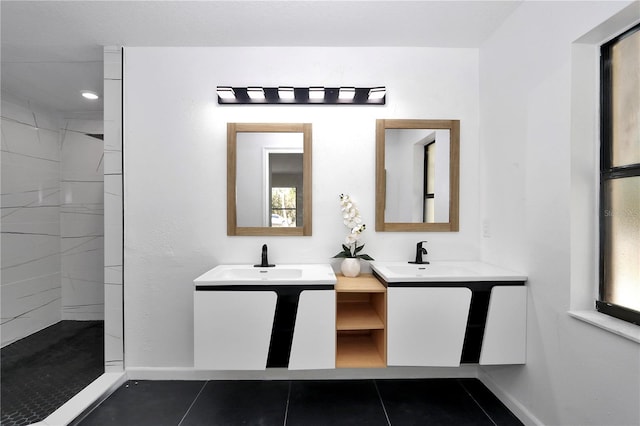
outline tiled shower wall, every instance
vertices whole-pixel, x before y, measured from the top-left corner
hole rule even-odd
[[[103,140],[97,136],[103,134],[103,124],[101,116],[99,120],[76,119],[64,120],[61,131],[61,204],[60,215],[62,278],[62,320],[102,320],[104,316],[104,280],[103,263],[104,259]]]
[[[9,103],[3,94],[1,133],[1,262],[1,321],[2,346],[12,342],[57,322],[61,319],[61,256],[60,233],[60,137],[58,129],[58,118],[54,115],[24,103]]]
[[[103,227],[102,140],[84,133],[102,134],[102,120],[63,120],[55,113],[3,95],[2,105],[1,254],[2,346],[29,335],[62,319],[79,320],[103,320]]]
[[[123,177],[122,110],[122,49],[117,47],[104,47],[104,54],[104,201],[104,215],[105,237],[104,245],[105,313],[105,372],[118,372],[124,370],[123,301]]]

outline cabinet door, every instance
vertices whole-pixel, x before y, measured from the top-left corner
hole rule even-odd
[[[391,287],[387,289],[388,311],[388,336],[387,347],[388,365],[405,366],[459,366],[460,362],[471,298],[471,290],[463,287],[451,288],[432,287],[410,288]]]
[[[335,341],[335,313],[336,299],[334,290],[306,290],[301,292],[299,300],[289,363],[289,369],[295,370],[304,369],[335,369]]]
[[[194,296],[194,365],[196,369],[233,370],[265,370],[266,366],[277,297],[274,291],[195,291]]]
[[[527,290],[526,286],[497,286],[492,288],[479,363],[483,365],[504,364],[524,364],[526,359],[526,324]]]

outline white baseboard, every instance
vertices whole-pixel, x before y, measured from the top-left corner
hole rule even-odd
[[[294,371],[283,368],[272,368],[260,371],[234,371],[200,370],[192,368],[178,368],[131,367],[126,369],[127,375],[130,380],[297,380],[350,379],[381,379],[426,378],[476,378],[478,369],[476,365],[465,365],[453,368],[417,367],[390,367],[382,369],[338,369],[316,370],[298,370]]]
[[[501,402],[526,426],[544,426],[544,423],[542,422],[534,415],[519,401],[509,394],[503,391],[492,379],[486,372],[479,368],[477,377]]]

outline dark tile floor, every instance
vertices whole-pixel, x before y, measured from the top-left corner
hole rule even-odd
[[[100,321],[62,321],[2,348],[0,364],[1,414],[0,425],[5,426],[14,426],[27,425],[41,421],[98,377],[104,372],[104,323]]]
[[[83,426],[170,425],[231,425],[295,425],[308,426],[367,425],[391,425],[514,426],[523,424],[477,379],[390,379],[386,380],[333,380],[263,381],[129,381],[83,419],[75,423]]]

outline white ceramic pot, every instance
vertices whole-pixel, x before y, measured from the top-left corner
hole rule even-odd
[[[360,271],[360,260],[357,258],[344,258],[341,264],[341,271],[344,276],[349,277],[355,277],[359,275]]]

